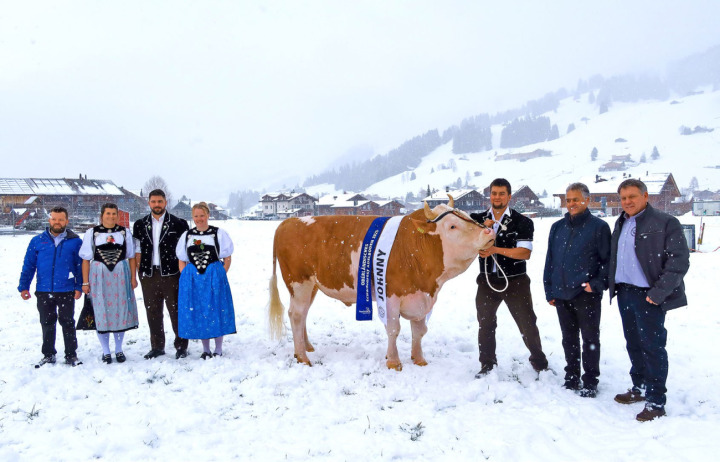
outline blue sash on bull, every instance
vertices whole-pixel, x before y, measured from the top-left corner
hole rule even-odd
[[[373,220],[364,238],[360,254],[360,258],[358,270],[358,280],[356,308],[356,321],[372,320],[372,260],[375,249],[383,228],[389,217],[380,217]]]

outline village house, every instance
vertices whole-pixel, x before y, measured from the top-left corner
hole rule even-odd
[[[443,192],[438,191],[427,197],[424,200],[431,209],[442,203],[447,203],[449,200],[448,194],[452,196],[454,200],[455,208],[470,213],[481,211],[489,208],[489,202],[486,197],[475,189],[463,189],[451,190],[448,188]]]
[[[315,208],[316,198],[305,193],[299,193],[292,192],[288,193],[267,193],[262,196],[260,200],[261,208],[261,218],[285,218],[294,217],[311,216],[315,214]]]
[[[521,185],[516,188],[513,188],[509,205],[512,208],[520,212],[535,212],[545,208],[544,206],[532,189],[526,185]],[[488,198],[488,205],[490,195],[491,187],[489,186],[483,190],[483,194]]]
[[[77,179],[63,178],[0,178],[0,207],[2,224],[18,227],[35,226],[37,230],[45,226],[48,211],[55,206],[62,206],[68,210],[72,227],[77,230],[81,230],[98,222],[101,206],[109,202],[117,204],[120,210],[128,214],[124,220],[132,221],[139,218],[148,211],[147,201],[142,197],[114,184],[112,180],[96,179],[88,179],[87,176],[79,175]]]
[[[192,201],[184,196],[183,196],[173,208],[169,211],[174,215],[180,218],[188,221],[192,221],[192,207],[202,201]],[[209,219],[214,220],[226,220],[231,218],[229,212],[222,207],[210,202],[206,202],[210,213]]]

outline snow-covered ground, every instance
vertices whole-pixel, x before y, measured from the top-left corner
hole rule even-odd
[[[499,312],[497,370],[482,380],[473,379],[478,369],[474,302],[476,267],[448,283],[442,290],[423,343],[429,366],[417,367],[410,362],[410,328],[406,321],[398,344],[405,367],[402,373],[385,369],[386,336],[380,322],[355,322],[353,309],[320,294],[310,312],[307,331],[317,351],[310,354],[312,369],[295,363],[289,334],[279,343],[267,339],[267,282],[272,270],[272,236],[278,222],[219,222],[232,236],[237,247],[229,275],[235,300],[238,334],[227,337],[224,357],[202,361],[200,343],[190,342],[191,357],[177,361],[171,354],[148,362],[141,357],[149,350],[149,333],[142,308],[140,329],[126,334],[127,363],[107,365],[100,362],[101,349],[94,332],[78,332],[79,356],[86,363],[74,369],[59,363],[36,370],[31,365],[40,358],[41,334],[34,300],[23,302],[16,290],[22,260],[30,235],[0,237],[0,379],[0,460],[308,460],[571,460],[710,460],[720,452],[720,395],[715,388],[720,381],[720,371],[715,351],[720,324],[718,271],[720,252],[709,252],[720,245],[720,218],[706,219],[705,244],[692,257],[686,282],[690,306],[673,311],[667,316],[669,364],[667,418],[642,424],[633,420],[642,405],[624,406],[613,402],[613,396],[629,387],[629,366],[616,304],[609,306],[605,297],[601,329],[602,352],[599,396],[588,400],[562,389],[564,362],[556,313],[544,300],[541,276],[551,219],[536,219],[536,243],[529,267],[540,332],[552,371],[534,374],[516,326],[503,306]],[[700,219],[686,215],[681,222],[698,224]],[[287,306],[288,293],[281,287],[281,296]],[[173,336],[166,318],[169,346]],[[62,355],[61,334],[56,344]]]

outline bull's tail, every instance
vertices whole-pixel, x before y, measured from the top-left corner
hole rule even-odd
[[[277,260],[276,250],[278,237],[276,232],[273,245],[273,268],[272,275],[269,282],[269,290],[270,298],[268,307],[269,325],[271,339],[278,340],[283,336],[285,329],[283,322],[283,317],[285,308],[280,299],[277,284],[276,266]]]

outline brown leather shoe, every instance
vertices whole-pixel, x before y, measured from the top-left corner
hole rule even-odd
[[[655,406],[650,403],[646,403],[645,408],[636,416],[636,420],[642,422],[650,421],[655,419],[666,415],[665,411],[664,406]]]
[[[615,396],[614,400],[619,403],[624,404],[631,404],[645,401],[643,390],[636,387],[630,388],[626,393],[618,394]]]

